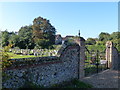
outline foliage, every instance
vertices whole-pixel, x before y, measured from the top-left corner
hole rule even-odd
[[[111,38],[112,40],[115,39],[120,39],[120,32],[114,32],[111,34]]]
[[[23,49],[27,48],[32,49],[33,49],[35,45],[32,38],[32,33],[33,29],[32,31],[32,25],[27,26],[21,27],[18,33],[19,38],[18,47],[22,48]]]
[[[19,36],[15,34],[14,36],[14,34],[10,37],[10,41],[13,45],[13,47],[17,47],[16,46],[18,47],[19,41]]]
[[[22,49],[27,49],[25,48],[33,49],[36,45],[38,46],[47,48],[55,43],[55,35],[56,31],[54,27],[55,26],[52,26],[50,22],[48,22],[50,21],[41,17],[37,17],[39,18],[35,18],[33,22],[33,25],[25,26],[23,26],[19,29],[18,34],[13,32],[8,32],[7,30],[3,31],[2,32],[2,45],[3,47],[6,46],[11,43],[11,44],[15,45],[12,47],[18,47]],[[42,44],[44,41],[45,43],[45,45]],[[38,42],[38,41],[39,41],[39,45]],[[40,41],[38,40],[40,40],[42,41]],[[40,43],[41,42],[41,45]]]
[[[62,45],[53,45],[53,48],[57,50],[59,50],[60,49]]]
[[[2,51],[0,52],[2,56],[2,69],[3,69],[11,65],[12,63],[9,61],[7,60],[10,58],[8,54],[7,55],[7,51],[13,46],[11,45],[7,45],[9,46],[6,46],[2,49],[4,50],[0,50]]]
[[[111,40],[110,35],[109,33],[101,32],[99,35],[99,40],[102,41],[106,41]]]
[[[85,41],[86,45],[95,45],[96,44],[96,40],[92,38],[89,38]]]
[[[50,45],[49,40],[45,39],[39,39],[36,41],[36,45],[38,49],[43,48],[41,49],[48,48],[50,46],[49,43]]]
[[[120,53],[120,47],[119,49],[120,41],[120,32],[119,31],[117,32],[113,32],[111,35],[112,40],[111,40],[114,44],[114,45],[118,50]]]
[[[91,50],[97,51],[95,50],[100,50],[98,51],[103,52],[104,51],[106,46],[104,45],[86,45],[86,48],[87,46],[88,50],[92,51]]]
[[[19,41],[19,39],[17,39],[17,37],[15,33],[13,32],[9,32],[6,30],[1,32],[2,34],[2,47],[7,46],[10,44],[18,43],[16,42]]]
[[[2,31],[2,47],[7,46],[9,43],[9,33],[6,29],[5,31]]]
[[[97,40],[96,45],[100,45],[98,46],[103,45],[101,46],[105,45],[106,42],[102,41],[98,41]]]
[[[65,43],[63,44],[67,45],[74,44],[75,43],[74,39],[70,38],[69,38],[63,42]]]
[[[14,47],[14,49],[21,49],[18,47]]]
[[[10,36],[9,43],[11,43],[15,46],[13,47],[18,47],[22,49],[29,48],[29,49],[33,49],[35,45],[32,39],[32,25],[27,26],[21,27],[18,33],[18,35],[12,32],[13,33],[9,33]]]
[[[33,27],[33,38],[36,44],[42,47],[45,47],[43,43],[44,41],[45,43],[45,45],[47,45],[46,47],[50,46],[49,45],[53,45],[55,42],[55,35],[56,31],[54,27],[50,24],[49,20],[47,20],[41,17],[36,18],[34,19],[32,29]]]
[[[106,33],[106,32],[102,32],[100,33],[98,38],[89,38],[86,40],[86,42],[85,42],[87,46],[89,45],[89,47],[90,49],[97,49],[98,48],[99,50],[102,50],[102,47],[103,49],[105,48],[105,44],[106,44],[106,42],[109,40],[109,41],[112,41],[114,43],[114,47],[116,47],[120,53],[119,45],[120,44],[120,32],[118,31],[118,32],[113,32],[112,34]],[[95,40],[96,41],[96,45],[95,42],[93,40]],[[101,47],[101,49],[100,48]],[[103,47],[104,47],[104,48]]]
[[[114,46],[114,48],[115,46],[120,53],[120,37],[119,39],[115,39],[111,40],[113,42]]]

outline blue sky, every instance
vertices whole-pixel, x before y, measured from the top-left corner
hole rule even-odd
[[[3,32],[6,28],[9,31],[18,31],[20,28],[21,27],[26,25],[33,24],[33,21],[35,17],[41,16],[44,18],[48,19],[52,25],[56,28],[57,32],[57,34],[61,34],[62,36],[71,35],[78,35],[78,30],[82,31],[81,32],[81,36],[85,38],[91,37],[96,38],[100,33],[101,32],[106,32],[111,33],[117,31],[118,31],[118,3],[116,2],[12,2],[2,3],[1,1],[0,6],[1,7],[3,7],[0,10],[0,28]]]

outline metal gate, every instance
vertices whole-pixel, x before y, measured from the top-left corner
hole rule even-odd
[[[102,71],[107,69],[108,68],[107,64],[108,66],[107,61],[105,58],[105,50],[102,52],[101,52],[98,50],[93,50],[89,51],[86,47],[85,54],[85,76],[88,76],[93,74],[98,73]]]

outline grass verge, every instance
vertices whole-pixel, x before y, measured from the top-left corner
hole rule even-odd
[[[83,82],[76,79],[74,79],[68,82],[66,82],[66,81],[61,84],[56,84],[51,87],[52,88],[93,88],[93,86],[89,84]]]

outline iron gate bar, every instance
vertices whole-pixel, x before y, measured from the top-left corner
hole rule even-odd
[[[98,72],[98,64],[99,66],[98,55],[99,51],[97,50],[96,54],[98,54],[96,56],[97,60],[95,61],[97,61],[96,65],[97,69],[97,74]]]
[[[102,71],[106,69],[106,63],[104,64],[100,64],[100,60],[106,60],[105,57],[105,50],[99,51],[98,49],[96,50],[88,50],[86,46],[85,51],[85,56],[86,54],[85,58],[86,56],[85,61],[85,74],[86,76],[101,72]]]

